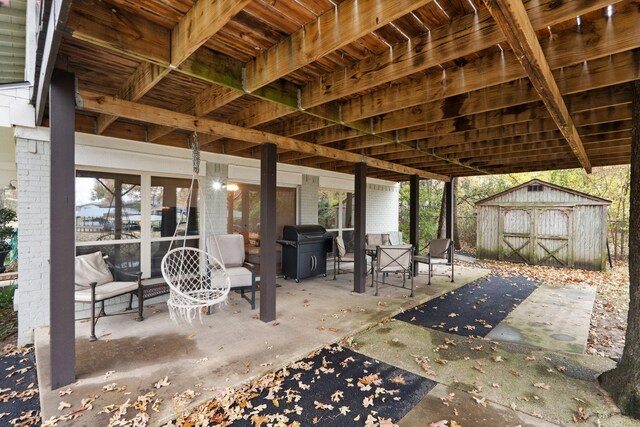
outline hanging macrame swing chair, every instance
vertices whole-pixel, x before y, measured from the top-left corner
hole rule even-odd
[[[230,280],[224,267],[223,260],[218,260],[205,250],[186,246],[187,241],[189,218],[194,185],[198,179],[200,159],[199,144],[197,134],[195,131],[191,143],[193,158],[193,173],[185,207],[187,225],[184,229],[184,236],[178,236],[180,220],[177,225],[167,253],[163,257],[161,264],[161,270],[163,277],[170,289],[170,296],[167,302],[170,318],[177,323],[181,320],[190,323],[198,316],[201,322],[203,312],[209,312],[211,307],[226,301],[230,290]],[[205,200],[202,196],[202,185],[197,185],[200,200]],[[171,248],[177,246],[179,242],[183,242],[180,247]],[[215,237],[213,241],[217,244]]]

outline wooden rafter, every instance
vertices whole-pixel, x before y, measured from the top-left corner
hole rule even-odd
[[[435,179],[447,181],[448,177],[421,170],[410,168],[349,152],[321,146],[307,142],[234,125],[205,118],[199,118],[194,116],[128,101],[87,91],[81,91],[80,95],[83,101],[82,109],[87,111],[108,114],[148,123],[163,124],[169,124],[173,127],[186,130],[212,134],[254,143],[257,141],[273,143],[279,147],[290,150],[312,153],[323,156],[355,163],[363,162],[376,168],[392,170],[397,172],[417,175],[427,179]]]
[[[131,76],[118,91],[116,96],[122,99],[133,101],[139,100],[168,74],[171,70],[176,68],[217,32],[251,0],[199,0],[193,6],[174,27],[170,34],[171,42],[170,63],[168,67],[161,66],[143,61]],[[99,115],[97,119],[97,133],[101,133],[112,123],[117,120],[116,116]]]
[[[250,92],[308,64],[335,50],[348,44],[378,29],[400,17],[432,1],[432,0],[348,0],[338,4],[335,9],[327,11],[292,35],[258,56],[247,65],[247,80],[246,89]]]
[[[560,130],[567,140],[576,156],[585,170],[590,174],[592,167],[579,134],[576,128],[546,59],[526,11],[520,0],[484,0],[486,6],[505,35],[516,55]]]

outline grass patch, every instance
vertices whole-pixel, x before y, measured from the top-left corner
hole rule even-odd
[[[9,337],[17,333],[17,318],[13,310],[13,297],[16,289],[15,285],[0,287],[0,341],[3,341]]]

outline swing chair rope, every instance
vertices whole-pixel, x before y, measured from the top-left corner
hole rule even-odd
[[[198,138],[198,134],[194,132],[191,142],[193,166],[193,173],[186,200],[186,220],[184,232],[182,239],[182,247],[173,248],[175,242],[180,240],[178,236],[180,220],[176,221],[176,227],[167,252],[163,258],[161,266],[162,274],[170,288],[170,296],[167,302],[171,319],[176,322],[183,320],[189,323],[198,316],[202,322],[202,313],[210,307],[220,303],[226,301],[230,288],[230,281],[225,269],[223,260],[218,260],[207,252],[200,249],[186,246],[189,229],[193,190],[194,184],[199,173],[200,157],[200,148]],[[222,255],[214,234],[214,240],[218,249],[218,254]],[[202,186],[198,185],[198,193],[202,197]],[[205,249],[208,245],[206,233],[203,233],[205,238]]]

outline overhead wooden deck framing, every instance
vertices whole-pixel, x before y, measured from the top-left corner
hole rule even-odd
[[[353,173],[354,163],[367,162],[369,176],[405,181],[411,175],[438,179],[459,176],[580,167],[586,168],[630,162],[631,127],[631,81],[640,79],[640,2],[636,0],[615,1],[499,0],[202,0],[98,0],[94,2],[73,1],[56,66],[75,73],[86,104],[77,111],[76,127],[80,131],[185,147],[191,130],[202,132],[203,150],[259,158],[259,142],[277,143],[280,162]]]

